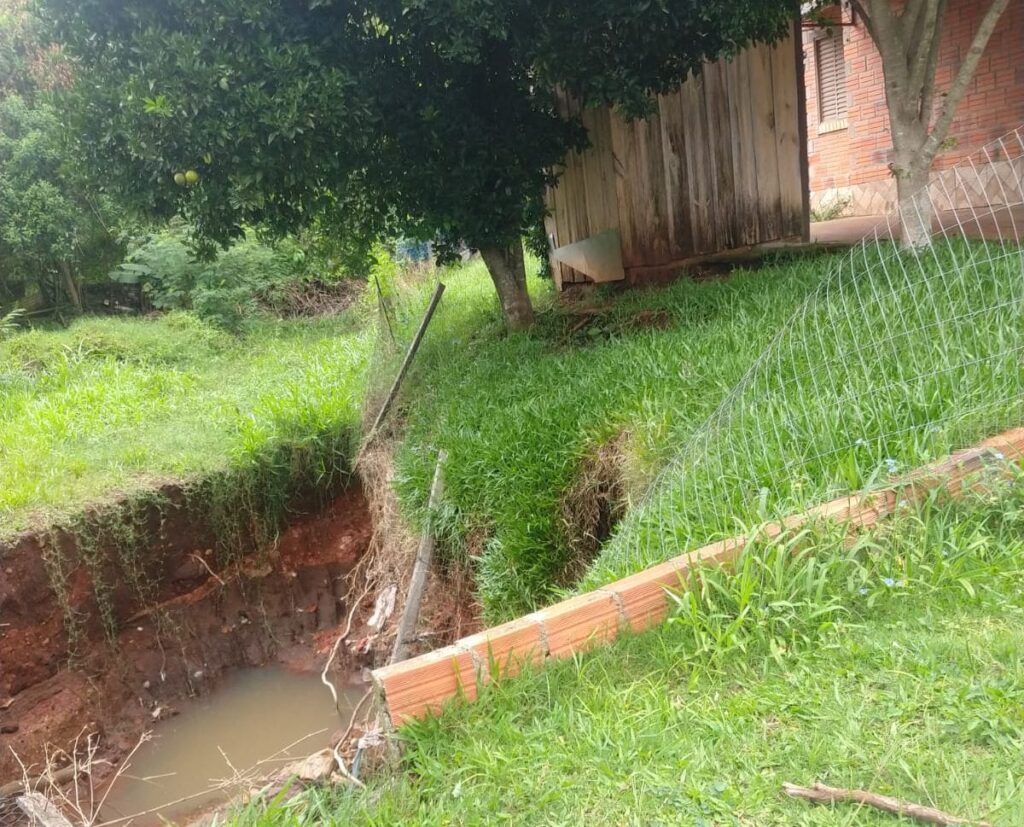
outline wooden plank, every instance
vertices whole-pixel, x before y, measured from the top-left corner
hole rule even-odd
[[[735,215],[735,198],[733,178],[731,130],[729,111],[729,95],[737,91],[728,87],[724,62],[705,65],[705,101],[711,168],[709,172],[712,181],[713,201],[713,214],[716,225],[716,250],[733,248],[740,244]]]
[[[556,290],[560,292],[562,288],[562,265],[553,257],[553,252],[557,245],[557,226],[552,212],[553,208],[553,196],[551,190],[544,196],[546,205],[549,214],[544,217],[545,234],[547,238],[549,251],[548,260],[550,270],[556,285]]]
[[[743,244],[750,245],[757,244],[761,236],[761,217],[759,211],[760,200],[757,176],[757,163],[754,148],[754,121],[750,98],[751,55],[750,50],[746,50],[735,58],[731,65],[730,125],[733,131],[733,153],[737,223],[741,226],[740,239]]]
[[[583,122],[588,131],[591,146],[582,155],[587,208],[589,213],[589,238],[607,230],[618,230],[619,218],[610,119],[610,111],[606,108],[597,109],[589,108],[583,112]]]
[[[555,223],[556,246],[561,246],[576,241],[576,211],[578,207],[575,190],[583,184],[579,181],[573,152],[564,159],[557,187],[548,190],[551,201],[550,209]],[[555,92],[556,105],[560,116],[564,119],[571,117],[573,110],[569,96],[560,90]],[[560,289],[565,284],[572,284],[578,280],[578,276],[572,269],[563,264],[558,264],[556,280]]]
[[[681,90],[659,97],[659,111],[661,130],[663,160],[666,182],[666,223],[672,260],[689,257],[695,253],[691,223],[691,203],[689,193],[686,156],[687,126],[684,117]]]
[[[803,203],[802,148],[799,122],[804,113],[798,107],[798,101],[796,56],[791,43],[788,39],[770,49],[772,64],[774,113],[775,117],[780,190],[781,232],[783,237],[802,237],[804,233],[803,216]]]
[[[753,144],[756,162],[756,173],[758,184],[758,211],[761,218],[759,243],[782,238],[781,195],[779,181],[779,166],[774,108],[772,64],[770,49],[763,45],[750,50],[749,100],[753,119]]]
[[[801,20],[794,20],[791,40],[797,77],[797,117],[799,130],[801,187],[802,207],[802,219],[801,242],[810,243],[810,190],[809,147],[807,114],[805,58],[803,49]]]
[[[657,116],[628,123],[613,112],[611,122],[613,149],[616,161],[616,186],[622,244],[623,266],[628,267],[646,263],[666,261],[671,257],[667,227],[665,181],[660,120]]]
[[[704,83],[701,75],[691,75],[680,90],[684,122],[688,128],[686,152],[688,191],[691,208],[691,221],[694,252],[698,254],[713,251],[715,242],[708,164],[708,139],[706,127],[706,110],[704,102]]]

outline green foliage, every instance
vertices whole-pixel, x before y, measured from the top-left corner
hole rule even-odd
[[[493,619],[515,616],[552,600],[573,548],[564,530],[560,499],[573,483],[584,457],[622,431],[630,432],[627,490],[640,488],[671,456],[681,440],[704,420],[770,341],[781,319],[786,318],[827,270],[827,259],[816,257],[780,261],[757,271],[734,271],[729,280],[696,284],[685,279],[662,290],[596,296],[595,303],[605,311],[590,316],[556,308],[539,313],[536,330],[528,337],[494,336],[495,329],[446,331],[447,314],[458,305],[481,304],[487,298],[470,292],[475,262],[463,273],[446,278],[449,287],[435,323],[442,335],[424,344],[414,405],[409,408],[405,439],[398,454],[397,487],[406,515],[418,516],[424,506],[437,448],[447,448],[446,496],[449,506],[441,525],[447,549],[456,556],[477,555],[476,575],[486,613]],[[665,324],[652,326],[643,320],[651,314],[662,314]],[[541,295],[545,288],[536,283],[530,289]]]
[[[656,3],[582,3],[390,0],[288,4],[262,0],[240,4],[234,0],[42,0],[56,37],[76,56],[88,77],[65,102],[89,159],[109,170],[109,185],[152,215],[185,214],[202,239],[223,244],[240,235],[244,226],[267,226],[281,234],[323,219],[362,239],[386,230],[412,238],[435,239],[439,258],[453,261],[461,246],[506,248],[536,226],[538,199],[568,151],[586,144],[581,118],[564,119],[556,105],[555,88],[565,86],[585,105],[616,104],[632,115],[649,110],[653,94],[677,86],[705,60],[732,53],[753,40],[781,37],[799,10],[791,0],[673,0]],[[177,186],[174,179],[190,169],[201,176],[196,186]]]
[[[77,304],[79,281],[120,254],[120,247],[108,231],[115,212],[105,199],[94,197],[81,171],[67,161],[61,126],[56,110],[48,103],[33,104],[15,95],[0,99],[0,271],[0,300],[17,300],[23,297],[29,285],[36,284],[46,305],[58,304],[64,297]]]
[[[1024,802],[1017,769],[1024,730],[1024,601],[1019,584],[1024,573],[1024,488],[1017,484],[959,505],[933,500],[861,539],[853,550],[831,529],[747,547],[737,577],[713,570],[666,626],[483,689],[475,704],[454,703],[440,717],[405,727],[402,774],[369,779],[369,790],[314,791],[292,801],[287,811],[250,808],[236,816],[235,824],[471,824],[483,813],[506,824],[661,824],[856,825],[884,827],[892,817],[866,808],[814,807],[781,794],[783,781],[870,789],[975,819],[1008,824],[1024,822]]]
[[[0,341],[11,336],[19,330],[19,320],[23,317],[24,313],[23,309],[17,308],[10,311],[0,318]]]
[[[141,284],[151,303],[158,309],[193,309],[198,316],[226,328],[237,329],[244,318],[256,315],[277,293],[306,278],[305,255],[294,241],[284,240],[275,247],[262,243],[250,234],[217,255],[212,261],[196,259],[183,232],[172,228],[160,231],[140,240],[130,247],[125,260],[110,275],[116,281]]]
[[[811,211],[811,222],[824,222],[834,220],[843,217],[852,200],[850,197],[837,196],[816,208]]]
[[[58,88],[67,84],[70,78],[69,65],[57,47],[46,45],[36,20],[29,14],[29,0],[0,0],[0,99],[12,95],[31,98],[38,93]]]
[[[770,328],[779,335],[744,381],[731,386],[726,406],[696,439],[677,442],[677,456],[642,504],[631,511],[602,551],[584,582],[588,587],[620,577],[677,553],[735,533],[736,524],[799,511],[862,487],[869,487],[1020,423],[1020,399],[1024,389],[1024,370],[1017,355],[1024,346],[1024,333],[1013,301],[1019,276],[1016,256],[991,243],[937,240],[921,258],[890,244],[869,244],[845,262],[796,314],[779,316]]]

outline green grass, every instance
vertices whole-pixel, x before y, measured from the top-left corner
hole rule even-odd
[[[793,310],[826,269],[827,259],[795,260],[756,272],[738,272],[728,282],[700,284],[682,281],[658,291],[638,291],[599,300],[610,304],[609,314],[597,325],[601,335],[569,335],[577,317],[553,308],[542,311],[535,333],[503,337],[485,336],[445,350],[445,361],[416,387],[398,460],[398,490],[407,514],[416,514],[423,506],[438,448],[447,448],[445,513],[441,528],[450,548],[462,552],[467,538],[487,538],[477,565],[477,577],[486,610],[491,618],[514,616],[550,599],[562,567],[570,558],[570,546],[561,526],[559,502],[586,453],[623,430],[631,432],[632,478],[640,483],[670,458],[672,447],[707,415],[771,339],[776,325]],[[671,319],[668,331],[634,324],[638,313],[663,309]]]
[[[201,498],[213,495],[211,480],[228,489],[251,484],[253,498],[278,510],[282,500],[299,487],[323,487],[349,470],[366,406],[374,409],[395,373],[403,349],[387,346],[377,323],[375,297],[370,294],[341,316],[280,320],[266,316],[248,319],[236,336],[183,312],[150,319],[84,318],[65,330],[37,330],[0,337],[0,539],[23,530],[73,522],[88,510],[144,495],[167,482],[191,485]],[[498,338],[502,329],[493,288],[479,262],[444,274],[450,286],[445,305],[415,366],[414,376],[426,377],[441,371],[451,352],[477,340]],[[392,310],[399,332],[414,329],[434,280],[393,274],[405,299]],[[544,284],[533,280],[532,287],[543,303]],[[241,503],[228,497],[222,505],[230,510]],[[415,401],[415,389],[404,398]]]
[[[824,529],[746,548],[735,575],[707,571],[700,589],[681,598],[678,612],[669,625],[486,689],[473,706],[457,702],[440,717],[403,728],[403,773],[374,780],[367,791],[316,791],[266,811],[255,805],[234,816],[236,824],[521,824],[888,825],[894,817],[854,806],[816,807],[783,796],[782,782],[866,788],[997,824],[1024,824],[1020,755],[1024,740],[1024,488],[1019,479],[997,492],[952,505],[934,498],[848,547],[834,530]]]
[[[168,481],[196,481],[215,475],[242,474],[262,463],[301,464],[306,478],[329,477],[347,466],[359,418],[371,338],[346,317],[286,321],[262,320],[250,322],[241,336],[230,335],[181,313],[152,320],[85,319],[62,331],[31,331],[0,342],[0,535],[67,519],[89,506],[106,503]]]
[[[434,338],[409,402],[396,484],[407,517],[420,519],[438,449],[448,449],[446,504],[439,525],[449,554],[472,556],[486,616],[493,621],[515,616],[552,600],[579,566],[561,504],[587,457],[621,432],[629,434],[620,470],[635,506],[582,583],[592,587],[736,530],[736,521],[748,522],[809,505],[884,479],[891,459],[903,471],[1020,421],[1019,400],[1024,390],[1020,353],[1024,338],[1019,309],[1019,257],[993,258],[1000,250],[990,245],[936,242],[935,252],[918,261],[885,245],[854,256],[781,257],[756,270],[738,270],[722,282],[678,282],[664,289],[597,296],[606,313],[575,333],[578,316],[543,302],[537,329],[528,335],[502,336],[490,332]],[[640,496],[660,470],[664,474],[643,501]],[[827,278],[829,290],[813,292]],[[459,302],[447,296],[443,310]]]

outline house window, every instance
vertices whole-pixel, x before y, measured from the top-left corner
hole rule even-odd
[[[816,40],[815,46],[818,88],[819,120],[819,131],[824,132],[847,127],[847,96],[843,39],[841,32],[837,32]]]

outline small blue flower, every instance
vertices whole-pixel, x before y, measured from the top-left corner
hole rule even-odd
[[[854,445],[858,447],[863,447],[867,445],[867,441],[863,438],[859,438],[855,440]]]
[[[1005,459],[1005,455],[1001,452],[997,451],[993,454],[994,459],[998,461],[1002,461]]]
[[[885,458],[883,461],[886,467],[889,474],[895,474],[898,468],[898,464],[895,459],[889,458]]]
[[[858,591],[862,596],[865,595],[869,594],[869,589],[865,587],[861,587]]]
[[[882,582],[888,587],[893,587],[896,585],[896,581],[890,577],[885,577]]]

